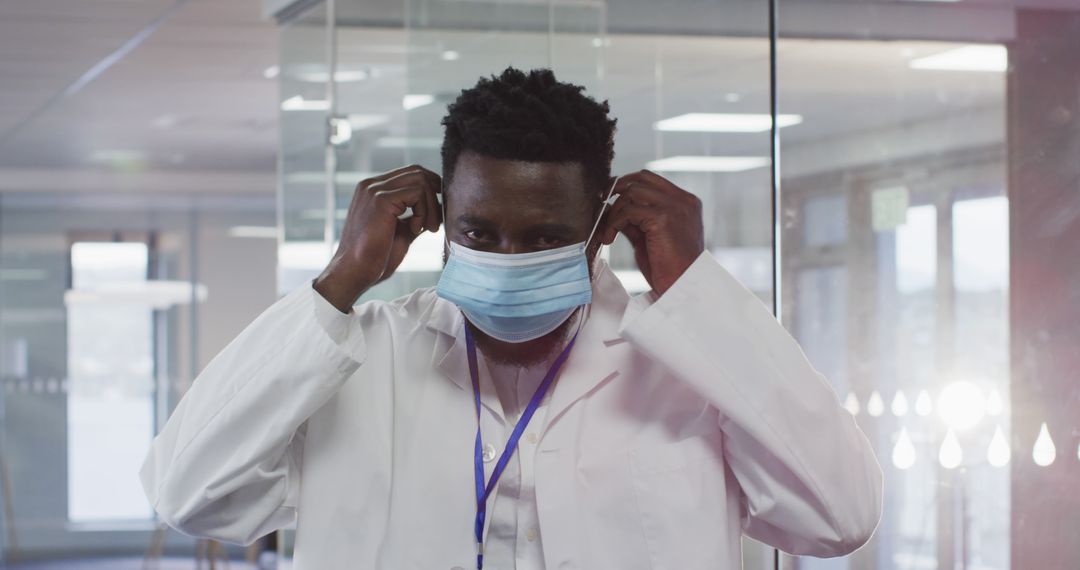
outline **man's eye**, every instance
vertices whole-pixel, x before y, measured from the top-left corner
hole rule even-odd
[[[537,239],[537,244],[542,247],[550,247],[558,245],[562,243],[562,239],[554,236],[542,236]]]
[[[482,241],[488,238],[488,234],[482,230],[471,229],[463,231],[463,234],[468,238],[475,241]]]

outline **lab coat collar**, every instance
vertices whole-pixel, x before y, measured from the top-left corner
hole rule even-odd
[[[604,260],[597,258],[594,270],[592,305],[586,306],[586,319],[571,354],[554,386],[545,424],[551,425],[563,411],[602,382],[618,375],[614,363],[620,360],[614,352],[628,350],[627,344],[618,333],[626,317],[641,310],[640,303],[632,303],[624,287]],[[452,343],[441,356],[437,351],[434,359],[437,367],[445,377],[462,389],[471,392],[471,380],[469,375],[464,337],[464,319],[459,309],[447,300],[437,297],[424,322],[428,330],[453,337]],[[492,386],[481,383],[481,403],[505,421],[501,404]]]

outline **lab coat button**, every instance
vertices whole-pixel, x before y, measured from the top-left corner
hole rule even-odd
[[[538,530],[534,528],[529,528],[526,533],[526,537],[529,541],[533,541],[537,538],[538,534]]]
[[[486,444],[483,449],[482,457],[484,462],[490,462],[495,459],[496,451],[492,444]]]
[[[537,435],[534,433],[529,433],[527,436],[528,441],[533,444],[537,443],[538,439]]]

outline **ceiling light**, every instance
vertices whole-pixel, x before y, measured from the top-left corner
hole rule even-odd
[[[305,100],[302,96],[298,95],[287,99],[280,104],[283,111],[324,111],[329,110],[329,102],[325,100]]]
[[[228,231],[229,237],[248,238],[271,238],[276,239],[278,236],[278,228],[275,226],[233,226]]]
[[[404,110],[412,110],[432,103],[435,99],[433,95],[429,94],[408,94],[403,97],[402,103]]]
[[[324,83],[328,81],[329,75],[325,69],[311,69],[311,66],[305,66],[306,68],[287,74],[291,77],[299,81],[311,83]],[[335,82],[340,83],[359,82],[367,79],[371,76],[366,69],[340,69],[334,72],[334,78]]]
[[[651,170],[662,171],[703,172],[738,172],[766,166],[770,161],[767,157],[706,156],[675,156],[666,158],[649,161],[646,166]]]
[[[689,113],[654,122],[654,129],[662,131],[724,132],[736,132],[745,133],[762,132],[770,130],[772,123],[770,114],[735,114],[713,113]],[[786,114],[778,116],[777,124],[781,128],[801,123],[803,119],[801,115]]]
[[[267,79],[274,79],[279,75],[280,71],[280,67],[277,65],[273,65],[266,68],[263,72],[263,76]]]
[[[390,118],[385,115],[361,114],[350,114],[346,117],[353,131],[357,131],[371,128],[386,123]]]
[[[341,83],[357,82],[365,80],[369,78],[369,74],[367,70],[342,70],[334,73],[334,78],[336,82]]]
[[[1001,72],[1007,71],[1008,59],[1007,49],[1002,45],[970,45],[943,52],[933,55],[912,60],[908,63],[911,69],[927,70]]]
[[[140,162],[146,159],[145,153],[139,150],[117,149],[101,149],[93,152],[90,156],[90,161],[98,163],[129,163]]]
[[[326,208],[312,208],[308,209],[300,210],[300,218],[307,220],[325,220],[327,212]],[[334,214],[336,220],[344,220],[347,216],[347,209],[335,209]]]
[[[450,61],[454,61],[459,60],[460,56],[459,52],[452,50],[447,50],[441,53],[441,57],[443,60]]]
[[[436,137],[405,137],[390,136],[380,138],[376,143],[376,148],[430,148],[428,149],[440,148],[442,144],[442,138]]]
[[[89,305],[118,304],[122,305],[133,304],[145,305],[157,309],[167,309],[173,306],[190,304],[191,301],[202,302],[208,298],[208,290],[206,284],[174,280],[153,280],[130,283],[121,283],[89,289],[69,289],[64,292],[63,300],[66,306],[85,304]]]
[[[321,185],[325,184],[327,177],[324,171],[298,171],[285,174],[285,183],[290,184],[304,185],[307,184],[317,184]],[[337,171],[335,177],[336,184],[355,186],[360,181],[375,176],[380,173],[363,171]],[[322,210],[310,210],[316,212],[325,212]],[[316,215],[321,218],[325,213]]]

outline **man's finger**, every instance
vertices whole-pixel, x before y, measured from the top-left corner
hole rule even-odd
[[[636,226],[644,232],[648,232],[651,224],[659,214],[655,208],[626,202],[622,207],[614,211],[609,219],[605,235],[605,243],[609,243],[615,239],[617,233],[622,231],[628,225]]]
[[[387,178],[380,180],[369,185],[369,190],[376,192],[391,190],[406,186],[420,186],[429,184],[429,178],[424,172],[417,170],[411,170],[399,173]]]
[[[427,170],[417,164],[413,164],[400,167],[365,179],[365,181],[372,183],[380,183],[394,178],[402,174],[413,172],[419,172],[425,170]]]
[[[638,181],[632,180],[626,185],[616,189],[616,193],[620,196],[620,200],[627,199],[635,204],[660,206],[670,201],[670,197],[666,194],[649,184]]]
[[[687,192],[666,178],[652,171],[646,169],[642,169],[636,173],[637,177],[646,182],[659,189],[666,194],[671,195],[680,195]]]
[[[410,225],[415,235],[421,233],[425,228],[429,209],[427,196],[430,194],[426,187],[421,189],[420,196],[412,206],[412,215],[409,219]]]
[[[426,190],[421,186],[407,186],[399,188],[379,191],[374,194],[375,199],[391,212],[394,216],[398,217],[402,216],[412,207],[415,218],[417,211],[417,204],[421,202],[426,202],[425,194]]]
[[[426,210],[425,225],[426,229],[433,233],[437,231],[442,220],[441,209],[436,195],[438,191],[438,186],[429,186],[425,192],[425,198],[427,206]]]

